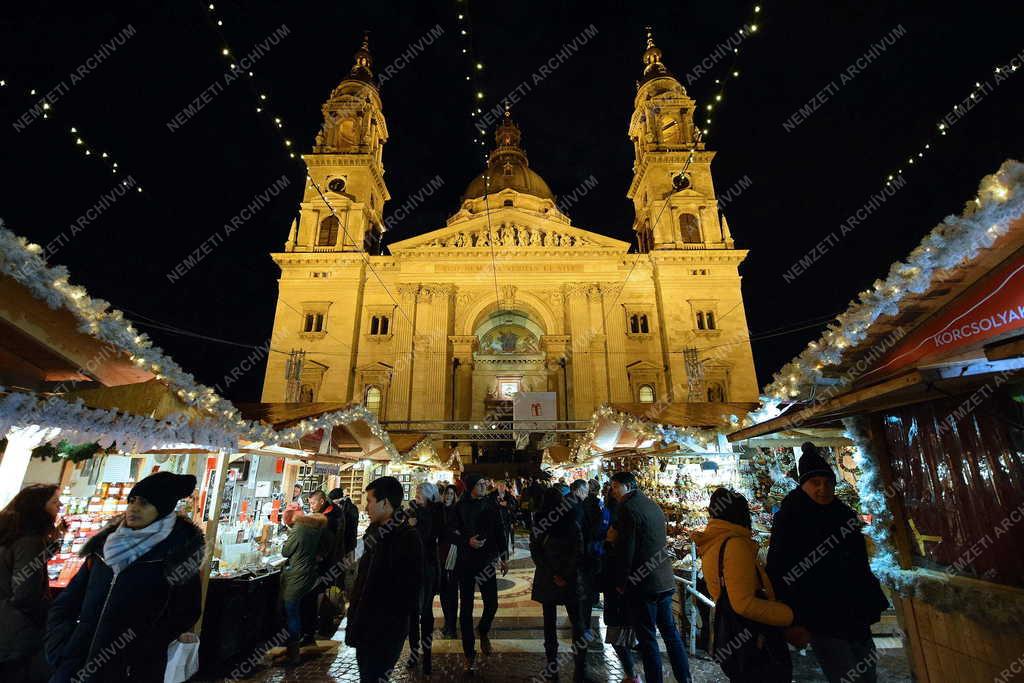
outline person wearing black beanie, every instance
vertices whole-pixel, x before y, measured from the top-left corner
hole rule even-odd
[[[878,621],[888,602],[869,566],[866,543],[857,513],[835,496],[836,475],[820,449],[808,442],[802,445],[798,466],[798,486],[786,496],[774,518],[767,564],[767,571],[781,601],[791,606],[804,626],[798,640],[809,641],[821,668],[831,683],[846,680],[874,680],[877,660],[869,626]],[[868,671],[861,671],[864,665],[870,666]]]
[[[55,671],[50,683],[89,683],[114,680],[158,681],[164,679],[169,645],[194,626],[201,612],[201,588],[200,571],[205,558],[205,540],[202,532],[189,520],[174,513],[177,502],[193,493],[196,477],[160,471],[138,482],[129,493],[127,512],[88,540],[81,552],[84,562],[66,589],[56,599],[48,615],[45,642],[45,656]],[[113,658],[104,654],[109,652],[118,652]],[[142,637],[125,637],[132,633]]]

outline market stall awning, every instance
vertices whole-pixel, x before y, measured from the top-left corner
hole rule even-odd
[[[397,454],[390,438],[376,422],[375,418],[358,404],[325,402],[321,403],[243,403],[235,405],[244,418],[262,422],[279,432],[299,428],[309,424],[309,429],[286,440],[312,454],[331,455],[349,460],[364,459],[390,461]],[[330,430],[329,440],[324,439],[325,430]]]
[[[646,448],[654,444],[654,440],[639,428],[637,424],[649,424],[676,429],[717,430],[724,432],[731,428],[733,416],[739,419],[758,406],[754,403],[685,402],[681,403],[612,403],[600,408],[595,417],[589,447],[596,452],[603,453],[620,449]]]
[[[894,264],[885,280],[879,280],[847,308],[823,335],[777,373],[765,392],[776,400],[792,401],[783,414],[729,435],[733,442],[796,428],[822,426],[852,415],[874,412],[971,390],[994,373],[1020,373],[1024,368],[1021,339],[1024,334],[1024,192],[1020,192],[1024,165],[1007,160],[997,173],[982,179],[977,197],[960,216],[950,216],[932,230],[903,262]]]
[[[82,331],[80,323],[71,312],[63,308],[51,308],[46,302],[35,296],[30,288],[0,271],[0,384],[41,391],[52,390],[61,384],[84,383],[88,385],[113,386],[153,380],[154,374],[136,366],[126,352]]]
[[[684,402],[682,403],[610,403],[611,408],[620,413],[632,415],[636,418],[660,424],[681,427],[714,428],[728,424],[731,416],[741,419],[760,404],[745,402],[724,403],[702,402]]]
[[[185,403],[165,384],[157,380],[153,379],[145,382],[109,387],[90,388],[67,392],[63,397],[69,401],[82,400],[84,404],[92,408],[117,409],[128,413],[160,419],[177,414],[183,414],[191,418],[201,417],[203,413]]]

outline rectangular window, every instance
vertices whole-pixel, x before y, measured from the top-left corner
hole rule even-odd
[[[389,317],[385,315],[373,315],[370,320],[370,329],[369,334],[372,336],[387,336],[389,333]]]
[[[324,313],[312,312],[314,313],[306,313],[304,317],[304,322],[303,331],[309,333],[317,333],[324,332]]]

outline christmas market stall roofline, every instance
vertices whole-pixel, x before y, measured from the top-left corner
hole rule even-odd
[[[743,443],[778,432],[842,424],[855,445],[861,510],[872,519],[865,530],[877,546],[871,568],[889,589],[907,640],[916,680],[993,681],[1024,649],[1024,489],[1021,398],[1024,361],[1024,164],[1007,160],[996,173],[985,177],[962,213],[938,224],[913,252],[849,306],[821,337],[777,373],[765,392],[762,406],[728,440]]]

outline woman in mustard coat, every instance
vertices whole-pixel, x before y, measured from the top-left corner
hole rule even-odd
[[[757,560],[758,546],[752,537],[751,520],[748,503],[742,495],[719,487],[713,494],[709,508],[710,518],[707,529],[692,534],[702,561],[702,570],[712,599],[717,602],[721,594],[719,579],[719,560],[722,544],[728,541],[724,555],[724,575],[730,605],[737,614],[759,624],[774,627],[791,627],[794,623],[795,614],[789,606],[776,600],[774,590],[764,568]],[[732,682],[752,680],[762,683],[788,683],[791,679],[791,664],[785,644],[780,642],[781,647],[772,649],[778,661],[777,672],[758,671],[755,678],[730,678]]]

